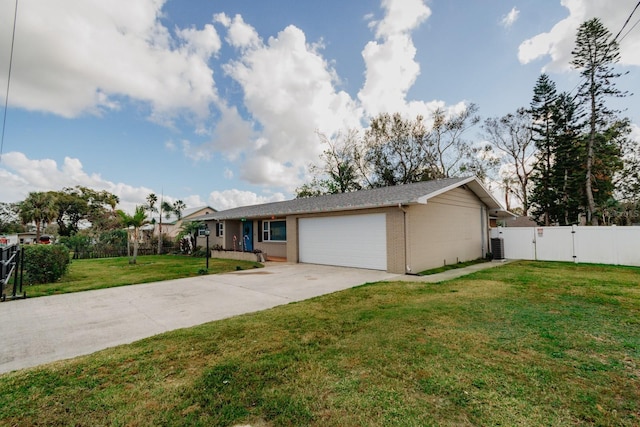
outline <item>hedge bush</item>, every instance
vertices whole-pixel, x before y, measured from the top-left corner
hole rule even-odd
[[[24,247],[24,266],[27,284],[36,284],[52,283],[58,280],[67,272],[70,261],[70,252],[64,245],[30,245]]]

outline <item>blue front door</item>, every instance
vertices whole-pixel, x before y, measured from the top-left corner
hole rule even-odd
[[[242,223],[243,245],[244,251],[249,251],[247,252],[253,251],[253,221],[246,221]]]

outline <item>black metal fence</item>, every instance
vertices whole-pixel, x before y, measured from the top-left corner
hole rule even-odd
[[[26,298],[26,292],[23,292],[24,253],[20,245],[16,244],[0,248],[0,260],[1,264],[0,283],[0,300],[5,301],[7,297],[11,299],[22,298]]]
[[[129,256],[126,247],[117,247],[99,246],[97,245],[92,247],[80,249],[72,251],[72,259],[92,259],[103,258],[124,257]],[[139,256],[150,255],[154,255],[158,254],[158,250],[157,246],[140,246],[137,252]],[[161,254],[167,254],[176,253],[179,251],[179,247],[175,245],[166,245],[162,247]],[[133,248],[130,248],[131,255],[133,252]]]

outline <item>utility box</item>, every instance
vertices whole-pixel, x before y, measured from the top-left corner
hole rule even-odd
[[[505,259],[504,252],[504,242],[503,238],[491,238],[491,248],[493,259],[501,260]]]

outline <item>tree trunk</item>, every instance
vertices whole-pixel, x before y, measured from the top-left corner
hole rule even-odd
[[[594,226],[598,226],[598,219],[595,213],[595,204],[592,186],[592,175],[594,152],[594,148],[596,132],[596,114],[597,108],[596,103],[596,99],[594,91],[595,83],[593,73],[590,80],[592,80],[591,85],[591,107],[590,128],[590,132],[587,144],[587,155],[585,187],[587,202],[587,222]]]
[[[591,225],[598,226],[598,219],[595,213],[595,203],[592,188],[592,177],[593,155],[593,145],[591,141],[588,142],[588,147],[585,188],[587,200],[587,223],[591,223]]]
[[[138,229],[134,227],[134,238],[133,251],[133,255],[132,259],[130,263],[132,264],[136,264],[137,263],[138,245],[138,236]]]
[[[129,229],[129,227],[127,227],[127,256],[129,259],[129,263],[131,263],[131,254],[130,245],[131,237]]]
[[[568,179],[568,172],[565,168],[564,174],[563,189],[564,212],[564,225],[569,225],[569,220],[568,199],[568,185],[567,187]]]
[[[159,211],[159,226],[158,241],[157,254],[161,256],[162,248],[162,220],[163,212],[162,207],[163,203],[162,199],[160,204]]]

